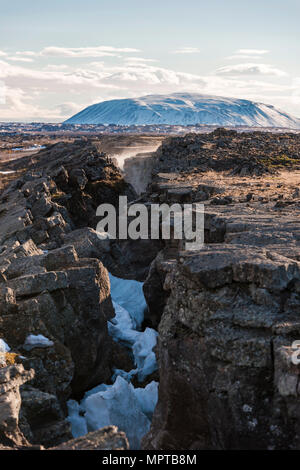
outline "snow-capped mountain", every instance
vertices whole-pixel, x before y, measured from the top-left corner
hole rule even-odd
[[[224,126],[238,126],[242,125],[250,126],[300,128],[300,120],[270,105],[246,100],[198,94],[180,93],[165,95],[149,95],[139,98],[111,100],[89,106],[66,121],[71,124],[105,124],[128,125],[160,124],[181,125],[189,125],[202,124]]]

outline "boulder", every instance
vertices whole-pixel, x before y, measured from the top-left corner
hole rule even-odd
[[[64,443],[49,450],[100,450],[104,451],[111,450],[129,450],[129,445],[125,433],[118,431],[118,428],[114,426],[108,426],[97,431],[91,432],[85,436],[74,439],[70,441]]]
[[[34,370],[25,371],[22,364],[0,368],[0,445],[6,446],[11,448],[17,446],[28,445],[28,442],[22,433],[19,427],[19,413],[21,406],[20,386],[34,377]]]

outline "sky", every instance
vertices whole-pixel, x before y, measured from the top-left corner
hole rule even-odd
[[[271,104],[300,118],[300,0],[294,0],[146,0],[52,0],[48,3],[37,0],[0,0],[0,121],[33,121],[60,122],[89,105],[106,100],[185,91],[248,99]]]

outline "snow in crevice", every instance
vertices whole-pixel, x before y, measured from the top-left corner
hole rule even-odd
[[[6,353],[10,351],[11,349],[8,345],[4,340],[0,338],[0,353]]]
[[[79,404],[73,400],[68,401],[69,418],[72,428],[73,437],[78,437],[108,425],[115,425],[127,435],[131,449],[139,449],[141,438],[149,431],[153,412],[158,398],[158,383],[153,381],[144,388],[140,387],[135,388],[130,381],[135,377],[138,382],[143,382],[145,378],[154,372],[157,368],[156,358],[153,350],[157,341],[157,332],[150,328],[141,331],[146,303],[143,292],[143,284],[139,281],[120,279],[110,275],[111,289],[111,294],[115,311],[115,317],[108,324],[108,330],[113,339],[131,350],[134,359],[135,367],[132,371],[128,372],[115,368],[112,380],[112,385],[100,384],[87,392]]]
[[[41,334],[35,335],[31,334],[29,335],[28,335],[25,341],[24,345],[27,346],[46,347],[50,347],[54,345],[53,341],[50,340],[43,335]]]

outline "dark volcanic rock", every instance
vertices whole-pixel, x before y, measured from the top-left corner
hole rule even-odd
[[[204,248],[196,252],[180,251],[181,244],[171,253],[161,252],[152,264],[144,288],[149,308],[148,321],[158,326],[159,338],[157,350],[160,377],[159,398],[149,433],[143,438],[143,449],[171,450],[194,449],[300,449],[299,410],[299,367],[292,362],[293,342],[299,340],[300,326],[298,315],[300,306],[299,203],[295,186],[298,182],[293,172],[278,174],[274,180],[269,175],[281,169],[298,168],[300,152],[299,136],[290,134],[238,133],[220,130],[211,134],[170,138],[165,140],[157,153],[159,158],[149,190],[152,202],[178,202],[178,194],[184,193],[184,188],[191,186],[191,201],[205,203]]]
[[[300,168],[300,134],[276,134],[260,132],[251,132],[239,133],[235,131],[223,129],[217,129],[209,134],[188,134],[183,137],[172,137],[165,139],[156,153],[157,160],[153,159],[154,167],[154,173],[186,172],[187,174],[192,170],[201,173],[210,169],[216,171],[229,171],[232,175],[249,176],[259,176],[264,174],[273,173],[283,168]]]
[[[144,295],[148,306],[148,311],[145,312],[145,323],[151,327],[157,329],[168,297],[170,292],[165,284],[166,274],[171,271],[176,260],[169,257],[170,255],[168,249],[165,249],[160,252],[152,263],[146,280],[143,286]]]
[[[149,449],[297,449],[300,447],[298,418],[300,407],[298,384],[299,380],[299,368],[291,362],[293,341],[298,339],[300,332],[298,313],[300,302],[299,292],[300,266],[290,231],[299,229],[298,217],[289,216],[272,218],[250,215],[246,223],[237,212],[235,222],[229,208],[225,214],[218,208],[226,227],[226,244],[209,244],[198,252],[180,252],[178,260],[165,278],[164,285],[170,292],[159,326],[159,343],[158,350],[160,377],[159,400],[154,416],[150,433],[144,438],[143,447]]]
[[[0,450],[2,445],[9,448],[19,446],[28,445],[28,442],[19,427],[19,413],[21,406],[20,386],[34,377],[34,370],[25,371],[22,365],[18,364],[0,368]]]
[[[107,330],[107,320],[114,316],[110,293],[108,272],[100,260],[112,264],[111,244],[107,240],[99,240],[95,231],[87,226],[96,227],[96,207],[103,202],[117,203],[119,195],[127,195],[130,200],[136,196],[134,190],[124,180],[118,169],[90,143],[81,141],[70,145],[57,144],[41,152],[28,162],[29,171],[5,189],[0,198],[0,308],[0,338],[4,339],[27,369],[34,369],[30,386],[22,390],[23,406],[20,399],[14,409],[16,438],[10,440],[18,445],[29,442],[49,447],[70,439],[70,428],[65,419],[66,408],[65,403],[71,394],[76,397],[93,386],[110,380],[118,353],[121,355],[124,366],[130,362],[122,348],[115,348]],[[30,335],[43,335],[45,341],[27,342]],[[23,432],[22,437],[18,438],[17,417],[21,405],[20,425]],[[13,380],[9,387],[15,390]]]

